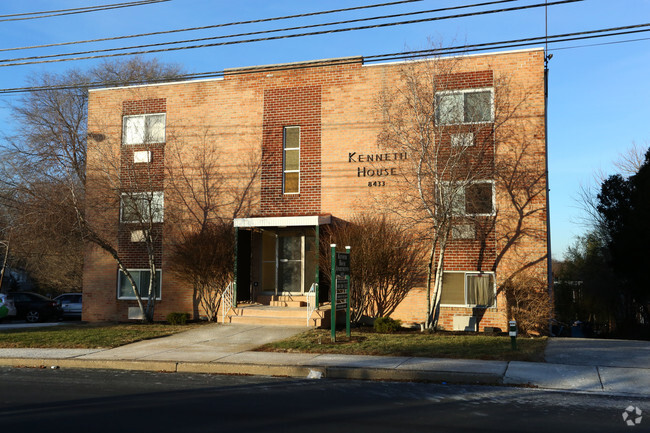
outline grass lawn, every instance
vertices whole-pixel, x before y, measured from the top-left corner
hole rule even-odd
[[[542,361],[547,338],[517,338],[518,350],[511,350],[511,339],[507,336],[496,336],[480,334],[459,334],[444,332],[431,334],[418,331],[404,331],[392,334],[379,334],[370,329],[353,329],[351,338],[347,338],[344,332],[337,333],[336,343],[331,343],[330,330],[320,329],[310,330],[289,339],[266,345],[257,350],[285,352],[331,353],[344,354],[447,358],[497,360]]]
[[[18,329],[8,329],[0,331],[0,348],[111,348],[142,340],[150,339],[169,335],[191,329],[201,324],[178,325],[158,324],[84,324],[83,323],[51,327]]]

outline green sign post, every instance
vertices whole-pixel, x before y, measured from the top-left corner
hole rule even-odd
[[[346,335],[350,338],[350,247],[346,247],[346,253],[336,253],[336,244],[331,244],[331,337],[332,342],[336,342],[336,312],[339,310],[346,310]]]

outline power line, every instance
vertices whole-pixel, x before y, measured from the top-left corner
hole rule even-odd
[[[455,47],[450,47],[438,49],[432,49],[368,56],[363,57],[365,61],[385,61],[387,57],[391,60],[400,58],[417,57],[443,53],[446,54],[453,54],[459,52],[458,50],[481,51],[487,49],[494,49],[496,46],[510,48],[530,45],[547,41],[550,43],[555,42],[562,42],[585,39],[591,39],[601,37],[607,37],[646,32],[650,31],[650,23],[617,27],[561,34],[549,36],[548,35],[536,37],[477,44],[472,44]]]
[[[59,62],[113,57],[144,54],[221,46],[266,41],[318,35],[337,33],[395,26],[402,25],[468,17],[499,13],[523,10],[554,5],[558,5],[583,1],[585,0],[560,0],[548,4],[542,3],[530,5],[476,12],[419,19],[346,28],[340,29],[332,29],[313,32],[274,36],[263,38],[259,38],[195,45],[157,49],[98,55],[94,55],[61,59],[51,59],[52,56],[37,56],[33,59],[51,58],[50,60],[38,60],[32,61],[1,64],[0,67]],[[126,49],[129,48],[113,48],[115,49],[96,50],[77,53],[64,54],[68,55],[89,54],[107,52]],[[169,43],[143,45],[142,47],[153,46],[168,45]],[[11,62],[17,59],[5,59],[4,62]]]
[[[394,18],[459,9],[470,8],[507,2],[518,1],[516,0],[498,0],[469,5],[465,5],[429,10],[387,15],[346,20],[283,28],[227,35],[199,38],[177,41],[146,44],[142,45],[95,50],[78,52],[36,56],[8,59],[0,59],[0,63],[39,59],[44,59],[96,53],[119,51],[130,49],[136,49],[177,44],[223,39],[264,34],[274,33],[337,25],[384,19]]]
[[[48,11],[34,12],[4,15],[0,15],[0,22],[17,21],[43,18],[77,14],[114,9],[144,5],[172,1],[170,0],[142,0],[138,1],[103,5],[92,6],[79,8],[64,9]]]
[[[41,48],[99,42],[158,35],[217,28],[240,25],[267,22],[320,15],[351,11],[365,9],[382,7],[408,3],[420,2],[425,0],[403,0],[386,3],[383,3],[347,8],[329,10],[283,16],[266,18],[254,20],[240,21],[204,26],[170,30],[112,37],[78,41],[55,43],[22,47],[6,48],[0,49],[0,52]],[[508,0],[512,2],[517,0]]]
[[[643,41],[650,40],[650,38],[638,38],[636,39],[630,39],[619,41],[604,42],[602,43],[587,44],[555,48],[554,48],[549,51],[557,51],[569,49],[583,48],[588,47],[601,46],[619,44],[623,43]]]
[[[365,62],[369,63],[410,58],[420,58],[432,55],[445,55],[461,53],[476,52],[494,49],[501,49],[528,46],[548,40],[549,44],[569,41],[584,40],[602,37],[607,37],[644,32],[650,32],[650,23],[636,25],[561,34],[478,44],[463,45],[439,49],[411,51],[342,59],[332,61],[329,65],[342,65],[356,63],[361,59]],[[293,65],[265,66],[187,74],[173,78],[175,81],[219,77],[227,75],[234,75],[313,68],[322,66],[321,62],[304,62]],[[86,83],[82,86],[78,85],[44,86],[37,86],[0,89],[0,94],[20,93],[33,91],[54,90],[63,90],[79,88],[92,88],[105,87],[122,84],[121,82],[109,81]],[[168,82],[169,78],[144,82],[133,82],[129,85],[160,83]],[[644,39],[632,39],[634,40],[611,42],[618,43],[635,41]]]

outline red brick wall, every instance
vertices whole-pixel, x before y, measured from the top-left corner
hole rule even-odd
[[[263,162],[261,176],[261,212],[262,216],[311,215],[320,214],[321,188],[321,85],[304,87],[276,88],[264,90],[263,145]],[[299,194],[283,194],[283,130],[284,126],[300,126],[300,157]]]
[[[472,71],[459,73],[443,74],[438,79],[437,88],[441,90],[454,90],[478,88],[486,88],[494,86],[494,75],[492,70],[483,70],[481,71]]]
[[[158,143],[150,144],[145,143],[133,145],[122,145],[120,149],[120,177],[122,190],[127,194],[135,192],[143,192],[164,191],[165,161],[164,157],[165,143]],[[131,242],[131,231],[148,229],[148,221],[135,223],[120,223],[118,234],[118,253],[128,268],[149,268],[147,251],[145,242]],[[154,98],[156,99],[132,100],[124,101],[121,116],[166,113],[166,98]],[[155,262],[157,267],[162,266],[163,233],[162,223],[155,223],[152,232]],[[151,151],[151,163],[134,163],[134,155],[136,151]]]
[[[135,100],[131,100],[123,101],[123,109],[122,116],[133,115],[165,113],[166,111],[166,98],[155,98],[157,99]]]

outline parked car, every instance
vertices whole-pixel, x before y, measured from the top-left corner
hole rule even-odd
[[[12,300],[5,294],[0,293],[0,321],[7,319],[12,319],[16,314],[16,309],[14,304]]]
[[[13,301],[16,309],[16,318],[20,319],[24,319],[28,322],[33,323],[48,319],[55,320],[61,320],[63,311],[59,303],[49,298],[39,294],[30,292],[11,292],[7,294],[9,300]]]
[[[82,293],[65,293],[54,298],[55,301],[59,303],[63,311],[63,316],[66,317],[77,318],[81,318],[82,310]]]

